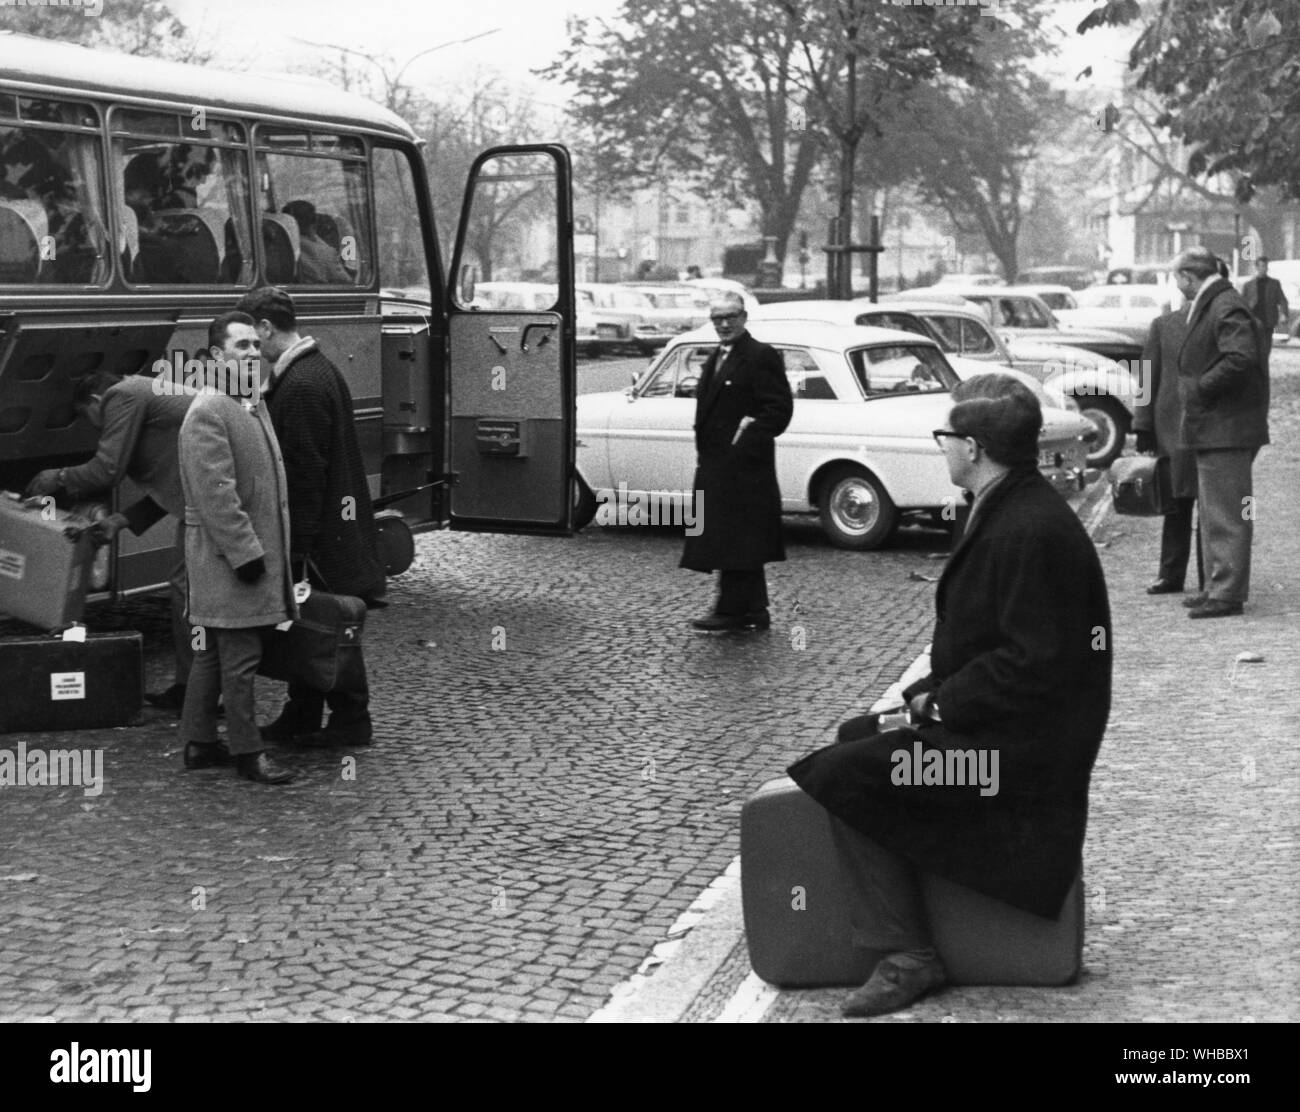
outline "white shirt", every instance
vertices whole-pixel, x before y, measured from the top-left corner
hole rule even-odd
[[[1188,309],[1187,322],[1190,324],[1196,309],[1207,287],[1218,279],[1221,276],[1216,273],[1207,276],[1198,289],[1196,295]]]

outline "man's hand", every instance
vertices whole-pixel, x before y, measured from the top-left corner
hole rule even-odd
[[[914,719],[921,719],[926,717],[926,706],[930,693],[928,692],[923,692],[912,697],[908,704],[909,709]]]
[[[128,526],[128,519],[122,513],[113,513],[94,523],[88,530],[89,535],[96,546],[106,545],[114,539],[122,529]]]
[[[264,577],[267,571],[264,557],[258,557],[235,568],[235,573],[242,583],[249,584],[254,584]]]
[[[53,495],[60,489],[62,485],[59,479],[60,469],[48,469],[40,472],[31,480],[25,491],[25,496]]]
[[[1150,430],[1141,430],[1136,432],[1136,450],[1138,454],[1154,454],[1157,450],[1157,446],[1155,433]]]

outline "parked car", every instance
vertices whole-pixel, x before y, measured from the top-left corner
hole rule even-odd
[[[619,284],[601,283],[578,283],[575,289],[591,297],[596,318],[598,338],[602,345],[617,345],[632,346],[644,354],[650,354],[683,330],[675,315],[658,310],[648,296],[641,290]]]
[[[960,378],[934,341],[907,332],[816,323],[751,321],[750,333],[781,351],[796,400],[790,428],[777,441],[776,464],[785,513],[817,515],[831,542],[843,548],[874,549],[884,544],[903,520],[919,520],[936,526],[951,521],[958,496],[931,431],[942,426],[952,402],[948,393]],[[693,432],[695,392],[704,362],[718,345],[711,329],[703,328],[673,339],[632,388],[624,392],[582,395],[578,399],[578,469],[600,501],[632,496],[668,501],[680,509],[691,496],[696,460]],[[1086,440],[1094,431],[1077,413],[1046,407],[1040,447],[1039,468],[1060,488],[1078,487],[1086,478]],[[1010,373],[1014,371],[984,367],[975,373]]]
[[[1070,309],[1053,308],[1057,318],[1068,332],[1078,328],[1102,328],[1127,335],[1140,344],[1144,344],[1153,320],[1183,300],[1175,289],[1150,285],[1098,285],[1079,291],[1076,295],[1077,307]]]
[[[1116,362],[1080,348],[998,336],[979,306],[959,299],[924,300],[903,295],[885,302],[816,300],[769,303],[757,315],[762,320],[805,320],[844,325],[855,324],[899,329],[934,338],[964,378],[963,364],[1000,365],[1026,372],[1045,386],[1054,404],[1075,408],[1096,427],[1097,436],[1088,449],[1087,464],[1094,468],[1106,468],[1122,452],[1131,423],[1136,387],[1132,374]]]
[[[734,293],[741,297],[747,313],[751,314],[759,307],[759,302],[748,288],[741,283],[731,279],[721,278],[699,278],[687,280],[686,284],[703,291],[710,296],[715,293]]]
[[[1092,328],[1064,329],[1051,310],[1034,294],[1018,287],[959,287],[937,286],[925,291],[907,291],[907,296],[928,296],[932,293],[955,294],[982,307],[993,325],[1001,334],[1080,347],[1115,360],[1139,360],[1143,344],[1121,333]]]
[[[709,322],[709,293],[686,284],[649,284],[638,282],[628,282],[623,284],[644,294],[664,317],[665,321],[681,325],[680,331],[686,331]]]
[[[1074,290],[1069,286],[1058,284],[1029,281],[1019,281],[1017,287],[1038,296],[1053,312],[1059,314],[1061,310],[1067,310],[1075,308],[1077,304]]]
[[[1088,267],[1070,266],[1037,266],[1021,271],[1018,278],[1018,284],[1033,285],[1039,283],[1061,285],[1073,290],[1085,288],[1094,283],[1097,272]]]
[[[992,286],[1001,285],[1003,281],[1002,277],[996,274],[950,273],[941,276],[936,284],[943,286]]]
[[[557,286],[544,283],[515,282],[480,282],[475,285],[473,307],[482,309],[524,311],[549,311],[554,308],[557,298]],[[587,355],[597,354],[599,348],[597,320],[589,301],[579,292],[575,299],[575,336],[577,352]]]

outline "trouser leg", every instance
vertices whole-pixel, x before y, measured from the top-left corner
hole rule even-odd
[[[768,597],[764,569],[761,565],[758,569],[734,570],[720,570],[719,575],[719,588],[716,612],[721,615],[740,616],[765,612],[768,606]]]
[[[1174,498],[1172,510],[1163,518],[1160,568],[1158,578],[1163,581],[1179,585],[1184,584],[1191,551],[1192,527],[1195,504],[1195,498]]]
[[[221,672],[221,688],[227,721],[227,738],[230,751],[235,756],[262,751],[266,747],[260,736],[255,717],[255,678],[262,654],[262,634],[259,628],[208,630],[209,637],[215,632]]]
[[[185,680],[186,689],[178,733],[180,743],[214,744],[217,740],[217,710],[221,687],[220,661],[213,629],[202,630],[200,641],[201,647],[193,655],[191,670]]]
[[[361,687],[356,690],[328,692],[324,698],[330,709],[328,729],[369,736],[372,726],[368,707],[369,703],[368,679],[364,670],[364,657],[361,661],[362,674]]]
[[[1216,449],[1197,452],[1199,504],[1207,595],[1213,601],[1246,602],[1249,592],[1251,549],[1253,537],[1252,466],[1255,449]]]
[[[187,582],[185,564],[184,525],[182,521],[177,527],[174,556],[175,560],[169,579],[172,630],[175,664],[174,683],[183,686],[187,684],[194,656],[193,639],[194,633],[187,616]]]
[[[914,866],[832,815],[830,819],[838,858],[850,891],[850,910],[854,946],[884,953],[923,949],[932,945],[927,927],[918,878]]]
[[[325,695],[316,689],[298,682],[289,682],[288,687],[288,701],[282,711],[282,717],[291,720],[298,733],[308,733],[320,730],[325,703]]]

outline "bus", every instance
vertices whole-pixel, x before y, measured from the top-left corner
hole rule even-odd
[[[558,144],[519,145],[483,151],[470,169],[449,272],[440,257],[421,140],[399,116],[367,100],[312,78],[231,72],[120,54],[0,31],[0,491],[21,492],[36,471],[81,463],[94,453],[98,432],[73,407],[78,383],[97,371],[148,375],[202,351],[208,322],[256,286],[281,285],[293,295],[300,323],[347,379],[390,574],[409,564],[412,532],[438,528],[565,535],[573,531],[578,478],[575,468],[575,367],[571,170],[568,151]],[[92,598],[121,597],[166,584],[175,525],[164,521],[138,538],[122,531],[92,584]],[[476,281],[539,281],[555,292],[550,307],[494,311],[473,295]],[[139,497],[127,481],[114,494],[109,510]]]

